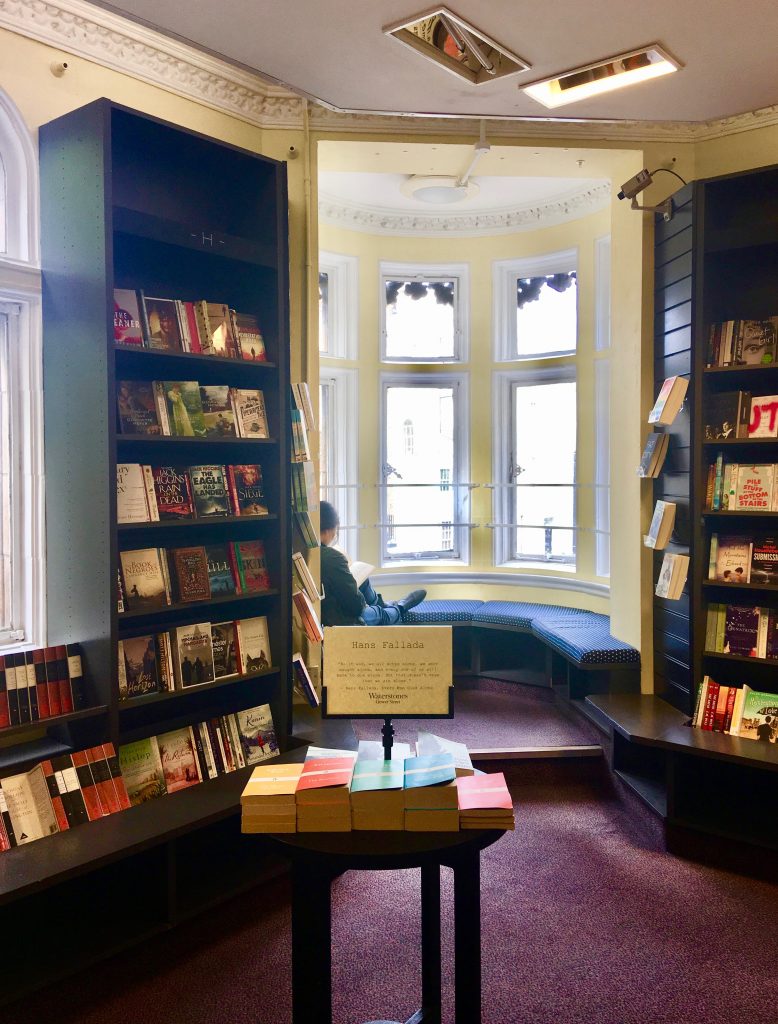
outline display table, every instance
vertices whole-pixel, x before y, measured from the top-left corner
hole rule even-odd
[[[441,1024],[441,969],[440,866],[452,867],[454,874],[455,957],[455,1024],[479,1024],[481,1017],[480,883],[480,851],[500,839],[503,830],[448,832],[444,833],[390,832],[306,833],[272,835],[278,852],[290,860],[292,875],[292,950],[293,1024],[332,1024],[331,977],[331,881],[346,870],[392,870],[408,868],[421,868],[422,1007],[405,1024]]]

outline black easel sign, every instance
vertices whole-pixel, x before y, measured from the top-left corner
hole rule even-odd
[[[452,678],[452,639],[450,626],[394,626],[390,627],[343,626],[325,628],[324,633],[324,684],[326,688],[328,715],[354,717],[451,717],[450,702]]]

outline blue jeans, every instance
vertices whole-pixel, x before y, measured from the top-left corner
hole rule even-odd
[[[401,622],[401,617],[399,609],[393,605],[384,606],[383,601],[373,588],[368,578],[359,588],[367,603],[361,614],[361,618],[364,624],[372,626],[397,624]]]

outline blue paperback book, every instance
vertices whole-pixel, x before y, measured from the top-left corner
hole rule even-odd
[[[457,777],[453,757],[449,752],[430,755],[406,758],[404,764],[404,789],[430,786],[453,781]]]
[[[227,545],[207,545],[206,550],[208,573],[212,597],[236,594],[236,585],[228,553]]]

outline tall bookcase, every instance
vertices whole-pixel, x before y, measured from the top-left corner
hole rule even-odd
[[[291,733],[291,561],[287,208],[286,165],[163,122],[102,99],[41,127],[40,152],[43,285],[48,643],[81,642],[93,708],[65,724],[45,724],[45,738],[1,752],[3,775],[58,751],[109,741],[116,745],[268,702],[282,751]],[[50,930],[51,886],[71,936],[63,961],[57,953],[32,965],[12,956],[3,966],[3,999],[167,927],[258,880],[260,844],[241,842],[238,823],[239,795],[251,769],[244,769],[3,854],[0,860],[0,919],[4,933],[34,937]],[[257,674],[120,702],[118,698],[118,640],[191,623],[245,618],[267,615],[272,667]],[[273,589],[268,592],[174,605],[157,612],[117,612],[119,551],[140,548],[217,544],[235,540],[263,540]],[[116,465],[125,461],[156,465],[261,464],[269,516],[116,525]],[[263,440],[127,436],[116,431],[116,380],[181,380],[263,390],[271,436]],[[176,299],[220,302],[257,317],[267,343],[266,363],[114,345],[113,290],[116,286]]]

